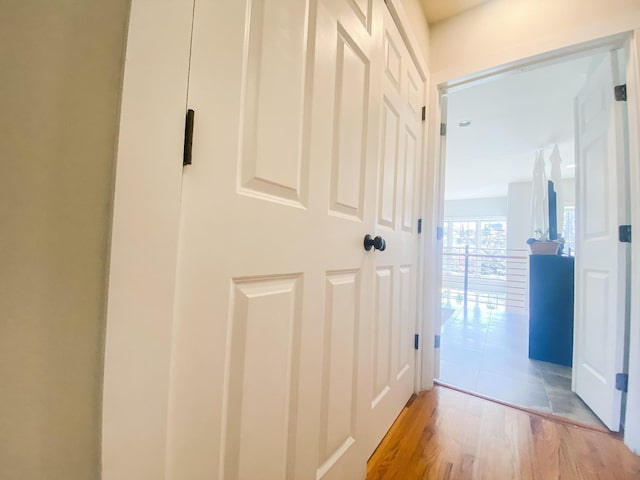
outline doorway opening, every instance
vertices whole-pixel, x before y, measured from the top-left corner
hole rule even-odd
[[[558,361],[556,356],[540,356],[536,350],[573,349],[574,326],[583,324],[573,319],[574,259],[580,259],[580,241],[576,242],[576,217],[585,207],[584,197],[576,196],[576,165],[580,163],[576,139],[576,98],[591,76],[610,55],[618,60],[620,78],[624,78],[622,48],[612,54],[601,49],[527,67],[443,92],[442,116],[447,119],[443,149],[444,211],[442,219],[442,261],[441,316],[435,378],[440,382],[507,403],[600,428],[606,426],[577,394],[572,351],[565,354],[569,361]],[[550,240],[550,219],[554,215],[561,248],[558,262],[568,264],[552,275],[544,274],[542,282],[532,277],[529,239]],[[553,322],[563,322],[564,328],[540,334],[535,330],[534,315],[555,291],[563,288],[565,293],[559,298]],[[557,198],[556,208],[551,216],[545,191],[539,192],[539,183],[546,185],[551,178]],[[548,289],[540,297],[538,282]],[[558,285],[549,293],[548,285],[554,282]],[[570,340],[561,342],[559,336]]]

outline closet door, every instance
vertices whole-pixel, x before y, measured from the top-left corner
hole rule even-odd
[[[365,478],[370,432],[370,396],[372,373],[372,354],[373,308],[376,292],[373,286],[373,269],[376,252],[364,249],[363,240],[365,235],[374,233],[376,197],[382,57],[381,52],[383,2],[370,0],[320,0],[318,4],[314,72],[314,97],[311,144],[312,178],[317,182],[315,204],[318,208],[327,233],[325,240],[328,250],[322,258],[324,283],[322,325],[323,331],[319,370],[320,386],[318,454],[314,476],[318,479],[352,479]]]
[[[380,51],[382,2],[345,0],[196,0],[187,108],[195,109],[193,164],[185,167],[184,176],[168,422],[167,479],[269,479],[364,478],[367,454],[364,438],[370,406],[372,305],[377,291],[372,286],[374,254],[363,249],[363,237],[374,229],[377,182],[376,178]]]
[[[384,16],[381,118],[375,230],[386,242],[386,250],[376,253],[374,279],[373,383],[369,394],[371,414],[371,429],[369,450],[373,451],[414,391],[415,365],[414,336],[416,329],[416,300],[418,261],[418,238],[417,225],[420,177],[422,170],[422,113],[425,85],[389,11],[385,7]]]

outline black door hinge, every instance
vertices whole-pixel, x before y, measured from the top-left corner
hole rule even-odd
[[[628,389],[628,374],[624,373],[617,373],[615,379],[615,384],[616,390],[618,390],[626,393]]]
[[[192,164],[192,149],[193,137],[194,119],[195,113],[193,109],[188,109],[186,114],[185,131],[184,141],[183,162],[183,166]]]
[[[422,232],[422,218],[418,219],[417,228],[418,235],[419,234],[423,233]]]
[[[447,127],[445,123],[441,123],[440,128],[440,135],[442,136],[446,136],[447,131]]]
[[[415,334],[414,337],[414,349],[417,350],[419,349],[419,334]]]
[[[626,84],[622,84],[614,87],[614,93],[616,102],[617,101],[627,101],[627,88]]]
[[[434,335],[434,348],[440,348],[441,340],[441,339],[440,335]]]
[[[631,243],[631,225],[620,225],[619,228],[619,241],[625,243]]]
[[[424,122],[426,119],[426,106],[423,106],[422,109],[422,121]]]

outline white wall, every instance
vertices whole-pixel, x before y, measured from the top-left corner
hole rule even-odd
[[[507,237],[507,249],[528,249],[526,241],[531,235],[529,230],[530,222],[532,182],[517,182],[509,184],[508,189]]]
[[[94,480],[100,478],[101,401],[106,284],[117,129],[129,1],[17,0],[0,2],[0,195],[0,480]]]
[[[450,219],[458,218],[463,219],[469,219],[487,217],[507,217],[507,197],[493,197],[491,198],[463,199],[453,200],[446,200],[445,204],[444,219]]]
[[[494,0],[430,27],[430,56],[432,73],[443,79],[451,79],[497,66],[516,60],[601,37],[631,30],[640,25],[640,2],[636,0]]]
[[[515,182],[509,184],[508,189],[507,237],[507,249],[512,250],[524,250],[518,254],[527,257],[526,263],[527,267],[526,271],[516,270],[522,266],[521,262],[516,260],[509,265],[507,279],[508,284],[524,281],[524,311],[527,312],[529,308],[529,291],[528,284],[529,280],[528,263],[528,246],[525,241],[531,236],[529,232],[530,227],[532,182]],[[517,304],[521,301],[522,297],[515,296],[507,299],[507,304]],[[512,289],[508,293],[514,293]]]

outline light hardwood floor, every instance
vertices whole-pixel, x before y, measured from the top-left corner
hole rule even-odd
[[[627,449],[620,439],[608,434],[559,422],[436,385],[431,391],[419,393],[404,409],[368,463],[367,480],[379,480],[449,479],[453,480],[476,479],[500,480],[517,479],[564,480],[593,479],[640,479],[640,458]]]

